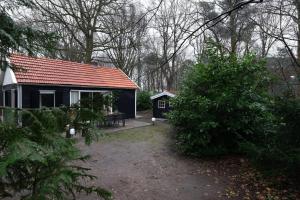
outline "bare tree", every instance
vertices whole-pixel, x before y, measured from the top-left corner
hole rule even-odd
[[[127,75],[132,76],[135,68],[140,66],[137,67],[137,64],[140,58],[141,47],[141,43],[146,31],[146,25],[145,21],[142,17],[143,13],[139,13],[136,9],[135,4],[128,4],[125,2],[121,9],[115,11],[110,15],[104,18],[104,26],[107,31],[107,36],[104,41],[110,41],[106,43],[107,49],[105,52],[112,62],[116,66],[124,71]]]
[[[79,48],[83,50],[84,58],[84,62],[89,63],[91,62],[94,51],[102,50],[103,44],[99,40],[102,36],[102,34],[106,34],[107,30],[103,26],[103,21],[104,16],[110,15],[113,7],[117,6],[116,0],[32,0],[34,3],[35,12],[39,14],[43,21],[47,23],[49,26],[58,24],[63,26],[64,30],[70,35],[70,39],[78,44]]]
[[[295,19],[294,17],[295,22],[297,26],[296,32],[297,38],[298,42],[297,40],[298,45],[297,43],[297,49],[298,63],[300,63],[300,1],[298,0],[294,0],[294,3],[296,7],[296,10],[297,14]]]
[[[295,65],[300,69],[300,38],[299,29],[300,25],[299,20],[299,0],[279,0],[277,1],[271,1],[267,2],[266,10],[264,12],[268,14],[271,18],[276,18],[277,22],[275,24],[271,22],[262,24],[257,23],[263,33],[275,39],[281,43],[286,49],[293,60]]]
[[[273,47],[277,40],[277,39],[271,36],[264,31],[265,28],[267,27],[269,28],[267,28],[270,33],[274,33],[276,31],[276,27],[272,26],[274,27],[268,27],[268,25],[271,24],[276,24],[279,22],[278,19],[271,14],[269,13],[264,13],[263,11],[265,8],[265,6],[264,6],[260,9],[261,13],[261,14],[256,16],[253,20],[257,27],[255,32],[258,36],[260,45],[259,43],[258,51],[261,57],[267,57],[271,48]]]
[[[178,47],[183,38],[188,34],[192,19],[190,15],[191,8],[191,4],[187,1],[177,1],[164,1],[157,14],[155,18],[153,27],[156,31],[157,36],[155,37],[160,41],[159,54],[162,59],[163,63],[160,67],[160,70],[164,77],[161,84],[162,88],[164,88],[164,79],[166,84],[166,89],[170,90],[175,89],[175,82],[178,71],[180,67],[180,63],[183,52],[187,46],[183,47]]]

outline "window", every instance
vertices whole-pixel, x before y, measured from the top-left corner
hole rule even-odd
[[[93,105],[93,92],[83,91],[81,91],[80,94],[80,104],[82,107],[92,109]]]
[[[77,104],[79,101],[79,96],[80,98],[79,91],[71,91],[70,94],[70,105]]]
[[[106,94],[110,94],[112,93],[108,91],[92,90],[71,90],[70,93],[70,105],[77,104],[77,103],[81,105],[81,107],[100,110],[100,109],[104,109],[104,105],[106,101],[105,102],[104,95]]]
[[[5,98],[5,102],[4,102],[6,107],[11,107],[11,91],[10,90],[6,90],[4,93],[5,97],[3,98]]]
[[[40,108],[45,107],[55,107],[55,91],[47,90],[40,90]]]
[[[158,108],[165,108],[165,101],[163,100],[158,100]]]
[[[11,107],[13,108],[17,107],[17,90],[15,89],[10,89],[12,90],[7,90],[3,91],[2,97],[4,102],[3,101],[3,106],[7,107]]]
[[[170,99],[168,102],[169,104],[170,109],[172,107],[172,103]]]

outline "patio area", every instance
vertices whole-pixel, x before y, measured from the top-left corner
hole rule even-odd
[[[120,126],[115,126],[102,128],[100,129],[104,131],[104,133],[109,133],[116,132],[120,131],[125,130],[136,128],[138,128],[148,126],[153,124],[147,122],[136,120],[138,119],[126,119],[125,122],[125,126],[119,125]]]

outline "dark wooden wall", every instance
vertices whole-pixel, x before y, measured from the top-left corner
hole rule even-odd
[[[166,95],[165,95],[163,96],[162,96],[153,100],[152,99],[153,117],[158,118],[166,118],[164,114],[169,112],[171,108],[169,104],[170,97]],[[158,108],[158,101],[160,100],[164,100],[165,102],[165,106],[164,110],[163,108]]]
[[[63,105],[69,106],[70,100],[70,93],[69,93],[71,88],[55,86],[43,86],[27,85],[23,85],[22,88],[22,103],[23,108],[39,108],[39,90],[55,90],[55,101],[56,107]]]
[[[22,98],[23,108],[39,108],[39,90],[55,90],[55,99],[56,107],[63,105],[68,106],[70,105],[70,90],[106,90],[113,91],[118,95],[116,103],[117,111],[125,113],[127,118],[134,118],[135,116],[135,90],[129,89],[124,89],[120,90],[116,89],[98,88],[89,88],[77,87],[55,86],[45,86],[27,85],[23,85],[22,88]]]
[[[135,118],[135,90],[118,90],[117,92],[116,90],[117,96],[117,98],[116,105],[119,112],[125,113],[127,118]]]

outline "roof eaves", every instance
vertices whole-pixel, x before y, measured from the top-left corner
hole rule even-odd
[[[127,75],[124,71],[119,68],[116,68],[123,73],[136,87],[136,89],[140,89],[140,87]]]
[[[169,93],[171,92],[164,91],[164,92],[154,95],[150,97],[151,99],[152,100],[158,98],[162,96],[166,96],[164,95],[171,97],[175,97],[175,94]]]

